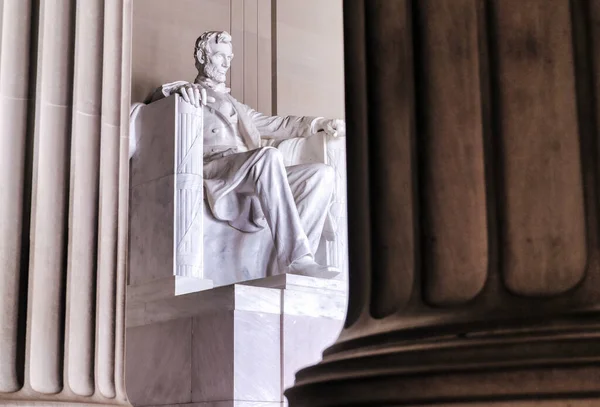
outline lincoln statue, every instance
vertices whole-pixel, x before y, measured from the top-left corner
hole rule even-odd
[[[243,232],[255,232],[265,227],[270,229],[276,252],[279,269],[284,272],[319,277],[334,277],[338,271],[332,267],[316,263],[314,254],[317,250],[328,212],[333,186],[333,169],[325,164],[308,164],[285,167],[281,153],[274,147],[265,145],[292,138],[313,136],[320,131],[334,137],[345,137],[345,121],[317,117],[269,116],[256,111],[232,97],[226,83],[226,76],[234,56],[231,36],[225,31],[210,31],[203,34],[195,41],[194,56],[198,75],[193,82],[175,82],[161,86],[149,98],[149,103],[176,93],[187,103],[205,109],[203,149],[204,160],[203,175],[207,202],[214,217]]]

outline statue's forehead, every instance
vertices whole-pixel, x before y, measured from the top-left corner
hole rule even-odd
[[[211,48],[210,46],[211,51],[226,54],[231,54],[232,52],[232,44],[230,43],[220,43],[216,44],[211,44]]]

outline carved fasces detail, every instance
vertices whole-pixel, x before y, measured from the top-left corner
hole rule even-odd
[[[179,276],[203,278],[203,207],[204,203],[203,180],[203,108],[195,108],[185,103],[178,103],[175,146],[176,153],[175,172],[176,176],[175,217],[176,221],[175,228],[175,274]]]

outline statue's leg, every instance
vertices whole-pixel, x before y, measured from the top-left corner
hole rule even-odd
[[[335,174],[333,168],[324,164],[307,164],[286,167],[288,180],[300,218],[303,228],[308,237],[313,254],[318,249],[334,187],[334,180]]]
[[[240,191],[254,193],[259,199],[266,219],[271,231],[281,269],[284,270],[296,260],[306,256],[314,257],[307,236],[303,228],[300,218],[288,180],[286,169],[280,152],[273,148],[266,148],[261,153],[261,157],[253,164]]]

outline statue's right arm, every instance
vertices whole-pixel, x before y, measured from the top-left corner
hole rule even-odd
[[[166,84],[165,84],[157,88],[152,92],[148,95],[144,101],[144,103],[148,104],[170,96],[174,93],[181,87],[189,83],[190,82],[184,81],[178,81]]]

